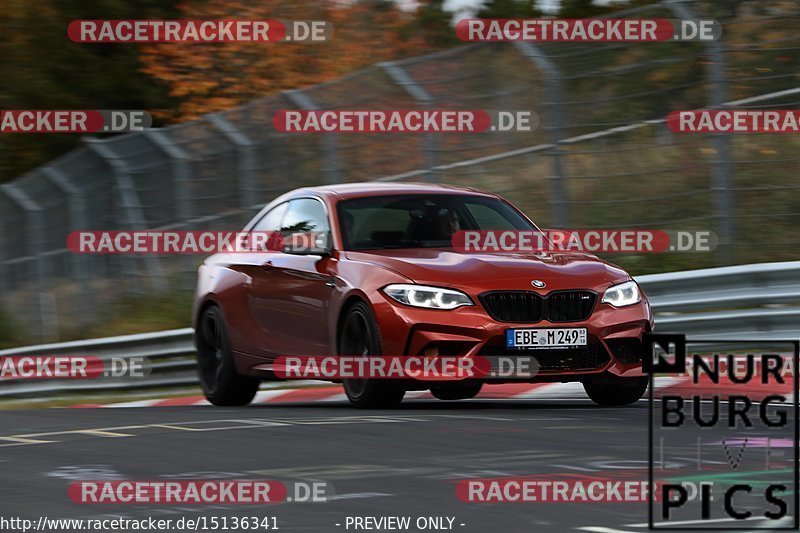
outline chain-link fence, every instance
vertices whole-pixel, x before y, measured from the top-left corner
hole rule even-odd
[[[800,6],[794,1],[703,1],[668,1],[615,15],[639,18],[712,18],[722,22],[724,34],[719,42],[601,43],[476,43],[418,58],[375,65],[332,82],[281,94],[173,127],[86,141],[82,147],[0,188],[0,277],[5,311],[32,336],[55,340],[62,332],[103,319],[109,304],[120,297],[192,290],[198,257],[75,255],[66,250],[66,236],[75,229],[237,229],[262,205],[282,192],[303,185],[377,180],[431,181],[487,188],[510,198],[543,227],[705,229],[716,231],[721,244],[713,254],[629,256],[611,258],[636,273],[744,262],[797,259],[800,181],[794,176],[800,143],[795,135],[729,135],[672,134],[662,120],[671,110],[724,106],[743,108],[799,108]],[[281,109],[329,109],[449,108],[536,111],[541,125],[534,133],[422,134],[281,134],[272,127],[272,114]]]

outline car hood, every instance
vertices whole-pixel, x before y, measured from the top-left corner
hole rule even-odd
[[[444,249],[415,249],[411,250],[381,250],[365,252],[347,252],[348,259],[370,263],[392,270],[420,284],[458,288],[475,294],[490,290],[537,290],[541,292],[564,289],[590,289],[600,292],[610,285],[631,278],[626,272],[590,254],[569,252],[516,254],[500,253],[465,253]],[[546,285],[544,289],[535,289],[530,282],[534,280],[542,280]]]

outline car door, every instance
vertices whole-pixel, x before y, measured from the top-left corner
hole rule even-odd
[[[269,336],[269,350],[275,355],[328,355],[331,349],[329,345],[329,308],[334,291],[333,276],[334,260],[328,255],[279,252],[271,255],[271,266],[252,288],[254,302],[253,307],[259,314],[258,319]],[[280,230],[287,238],[294,233],[331,231],[327,210],[321,200],[309,197],[290,200]]]
[[[232,262],[228,267],[241,273],[241,282],[229,290],[234,294],[226,311],[228,316],[229,330],[232,345],[238,352],[262,359],[269,360],[274,357],[275,349],[272,345],[273,327],[269,319],[271,302],[263,297],[269,293],[268,289],[275,284],[273,268],[273,262],[279,251],[263,251],[231,254]],[[250,231],[269,232],[278,231],[288,208],[288,201],[273,208],[254,224]],[[254,359],[253,364],[259,362]]]

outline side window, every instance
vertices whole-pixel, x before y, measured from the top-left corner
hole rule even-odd
[[[285,232],[324,231],[328,231],[330,227],[323,204],[319,200],[303,198],[290,201],[287,213],[282,222],[280,231]]]
[[[280,229],[282,220],[288,206],[288,202],[285,202],[272,209],[259,220],[253,227],[251,231],[276,231]]]
[[[514,223],[499,212],[491,207],[486,205],[474,203],[465,203],[465,207],[474,218],[478,226],[478,229],[485,230],[507,230],[516,229]]]

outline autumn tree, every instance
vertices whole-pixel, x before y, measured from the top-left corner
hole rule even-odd
[[[175,119],[192,118],[204,113],[225,109],[279,91],[306,86],[333,79],[376,62],[418,55],[452,42],[443,37],[445,31],[453,33],[439,2],[426,2],[418,9],[426,16],[418,18],[417,13],[401,10],[394,1],[380,0],[301,2],[290,0],[266,0],[258,2],[239,0],[210,0],[201,4],[189,3],[179,5],[179,19],[232,19],[327,20],[334,25],[334,35],[331,40],[320,43],[265,43],[243,42],[208,43],[153,43],[140,46],[144,72],[167,84],[172,97],[181,102]]]

